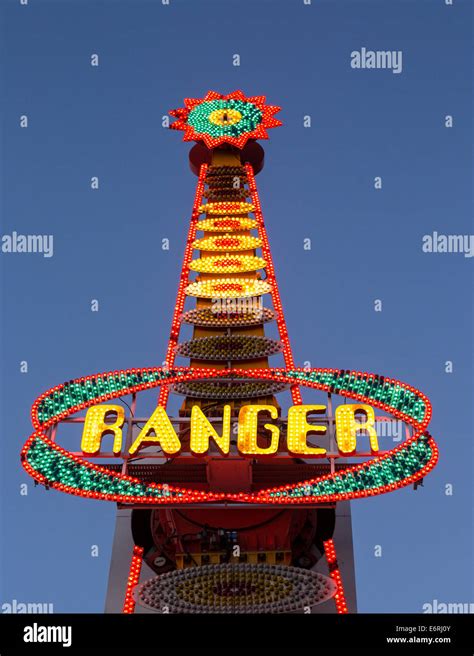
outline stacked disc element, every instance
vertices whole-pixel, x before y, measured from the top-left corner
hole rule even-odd
[[[203,195],[210,201],[218,200],[233,201],[237,201],[244,200],[249,197],[249,192],[244,189],[240,188],[226,187],[228,188],[222,187],[215,190],[210,190],[206,191]]]
[[[254,236],[226,233],[221,235],[201,238],[194,241],[193,246],[196,249],[204,251],[218,251],[222,252],[233,251],[243,251],[250,250],[261,247],[262,243],[260,239]]]
[[[176,351],[178,355],[191,358],[214,361],[237,361],[256,359],[269,356],[281,352],[282,346],[280,342],[263,336],[233,334],[233,335],[210,336],[191,340],[178,345]]]
[[[332,579],[319,573],[286,566],[236,563],[232,564],[208,565],[170,572],[151,579],[135,588],[134,597],[139,604],[156,612],[163,613],[194,614],[198,613],[213,614],[226,614],[295,613],[304,612],[305,607],[313,607],[330,599],[336,594],[337,588]]]
[[[185,293],[189,296],[194,296],[200,298],[218,298],[222,299],[229,298],[237,298],[256,297],[271,292],[271,287],[267,282],[250,278],[218,278],[220,279],[202,280],[192,283],[186,287]]]
[[[196,230],[205,234],[193,240],[192,247],[201,254],[190,262],[189,270],[199,275],[185,287],[186,296],[198,298],[197,307],[184,313],[181,320],[200,330],[199,336],[176,345],[175,350],[176,355],[197,361],[197,366],[218,366],[212,363],[225,362],[229,368],[235,363],[253,361],[255,366],[264,367],[267,358],[282,351],[282,343],[263,335],[263,324],[278,318],[275,311],[264,307],[261,297],[272,292],[272,287],[264,278],[263,272],[267,265],[265,258],[257,255],[255,250],[262,247],[262,240],[257,232],[259,222],[248,215],[256,210],[254,205],[246,200],[251,198],[245,167],[219,166],[208,168],[204,197],[208,202],[200,205],[199,212],[206,216],[197,222]],[[192,399],[213,399],[225,401],[266,398],[287,388],[285,384],[258,378],[250,381],[220,378],[219,380],[195,381],[175,384],[171,389]],[[214,332],[207,336],[201,336],[207,329]]]
[[[225,216],[223,217],[217,217],[205,219],[198,222],[197,229],[201,231],[220,232],[225,232],[237,230],[248,230],[257,228],[257,223],[254,219],[239,217],[233,217]]]
[[[197,272],[204,273],[224,274],[245,272],[252,271],[256,271],[264,268],[266,263],[263,258],[250,255],[230,254],[224,255],[203,257],[193,260],[190,265],[190,269]]]
[[[209,215],[240,215],[253,212],[255,208],[251,203],[234,201],[224,201],[220,202],[211,202],[200,206],[198,210],[202,213],[205,213]]]
[[[253,308],[239,309],[239,312],[230,302],[219,307],[192,309],[184,313],[182,317],[182,322],[194,325],[198,327],[217,328],[229,328],[252,327],[270,322],[276,319],[276,313],[272,310],[268,308]]]
[[[243,381],[232,379],[224,379],[220,378],[219,380],[193,381],[173,384],[171,388],[175,393],[184,395],[191,398],[208,399],[212,399],[224,401],[247,399],[253,399],[263,397],[270,397],[289,388],[289,384],[272,381],[262,380]]]

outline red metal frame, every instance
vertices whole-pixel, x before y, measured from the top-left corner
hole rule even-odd
[[[133,597],[133,593],[134,587],[138,584],[140,576],[144,551],[142,547],[135,545],[133,549],[129,572],[126,591],[123,608],[123,614],[133,614],[134,612],[136,603]]]
[[[271,251],[267,234],[253,170],[251,165],[248,162],[245,166],[249,188],[251,193],[252,203],[255,207],[254,214],[258,224],[259,234],[262,240],[262,251],[266,264],[267,281],[271,284],[271,293],[273,305],[277,313],[276,320],[280,338],[283,344],[283,353],[286,369],[295,369],[293,356],[288,333],[274,267]],[[298,405],[302,404],[302,399],[300,390],[298,386],[294,385],[291,389],[292,400],[294,405]]]
[[[192,256],[194,248],[193,243],[195,239],[197,230],[197,225],[200,214],[200,208],[202,201],[208,165],[203,163],[200,168],[191,218],[182,265],[178,290],[172,322],[171,331],[165,361],[165,367],[172,368],[176,358],[175,348],[178,342],[181,323],[181,316],[183,312],[186,298],[185,289],[189,281],[189,265],[192,260]],[[169,396],[169,388],[166,386],[161,386],[158,403],[166,409]]]
[[[342,579],[339,568],[334,544],[333,540],[329,539],[323,543],[330,576],[336,584],[337,588],[337,591],[334,598],[335,599],[336,609],[338,614],[347,614],[348,612]]]

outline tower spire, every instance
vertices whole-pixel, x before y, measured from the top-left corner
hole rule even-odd
[[[240,90],[224,96],[210,90],[203,99],[184,99],[185,107],[169,112],[178,119],[169,127],[184,130],[184,140],[194,140],[204,145],[206,152],[206,162],[201,162],[194,204],[166,359],[166,366],[172,368],[177,356],[190,358],[190,367],[218,369],[242,368],[256,370],[268,369],[270,357],[282,351],[286,367],[293,368],[294,363],[258,193],[252,163],[246,160],[244,148],[258,138],[268,139],[267,129],[282,124],[273,116],[281,108],[267,105],[265,96],[246,97]],[[285,389],[285,385],[259,379],[244,382],[232,380],[196,381],[174,385],[173,391],[185,394],[186,400],[181,410],[184,415],[197,401],[204,408],[230,402],[235,412],[248,401],[277,406],[273,395]],[[279,341],[265,336],[265,324],[274,320],[278,323]],[[182,324],[193,325],[193,339],[179,342]],[[291,390],[294,405],[302,402],[299,389],[295,384]],[[196,298],[195,307],[184,312],[186,297]],[[160,403],[166,403],[169,392],[164,386],[160,394]],[[273,309],[264,307],[268,295],[272,301]],[[192,250],[199,252],[197,258],[192,257]]]

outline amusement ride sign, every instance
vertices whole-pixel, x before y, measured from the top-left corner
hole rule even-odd
[[[205,513],[225,512],[218,522],[238,522],[235,513],[265,513],[270,504],[297,506],[281,530],[280,548],[276,543],[269,557],[299,560],[288,541],[291,523],[300,511],[317,513],[318,506],[387,493],[420,481],[436,465],[439,449],[427,429],[432,414],[429,399],[416,388],[392,378],[361,371],[295,367],[255,177],[263,165],[263,150],[255,140],[267,138],[267,129],[281,125],[275,117],[280,108],[266,104],[265,96],[245,96],[240,90],[225,96],[210,90],[204,98],[185,98],[185,106],[169,113],[177,119],[170,128],[184,131],[184,140],[197,142],[190,154],[191,167],[198,179],[164,366],[113,371],[72,379],[45,392],[32,404],[33,431],[21,453],[23,468],[40,484],[72,495],[118,502],[134,508],[167,506],[166,512],[179,525],[181,509],[171,507],[185,504]],[[332,582],[320,574],[315,604],[334,594],[338,612],[347,612],[347,607],[331,535],[323,543]],[[292,479],[266,478],[268,485],[238,484],[239,460],[257,470],[266,458],[283,458],[286,472],[294,471]],[[375,409],[408,427],[404,440],[388,450],[379,447]],[[192,468],[180,466],[184,459],[206,458],[220,474],[220,485],[181,479]],[[123,612],[134,612],[133,590],[139,578],[144,548],[135,542]],[[71,451],[58,443],[58,426],[69,422],[83,424],[80,451]],[[135,413],[137,395],[158,388],[158,404],[140,426]],[[132,476],[129,463],[145,459],[161,457],[152,467],[174,470],[178,485],[163,482],[160,471],[151,476],[137,465]],[[233,585],[216,583],[221,601],[196,608],[230,608],[242,568],[238,563]],[[282,575],[269,567],[283,597],[291,587],[284,576],[302,578],[297,568],[287,567]],[[326,393],[329,404],[304,404],[301,389]],[[170,417],[167,406],[170,393],[180,394],[185,399],[177,417]],[[286,390],[291,396],[291,406],[283,419],[276,395]],[[175,589],[183,591],[178,608],[190,608],[186,575]],[[267,540],[267,520],[256,523],[256,540]],[[279,340],[265,336],[265,323],[275,322]],[[252,580],[241,594],[249,596],[251,613],[255,611]],[[192,325],[193,339],[179,342],[182,327]],[[253,565],[264,583],[270,575],[260,562]],[[270,367],[269,358],[280,353],[285,367]],[[130,415],[116,401],[131,395]],[[174,363],[178,357],[190,358],[190,365],[182,368]],[[155,587],[149,597],[147,584],[140,593],[149,606]],[[306,459],[318,459],[308,478]],[[103,442],[112,437],[112,451],[103,451]],[[229,577],[226,562],[215,576]],[[226,480],[229,462],[238,474]],[[263,307],[262,296],[271,297],[271,307]],[[333,398],[340,397],[341,403],[332,411]],[[196,305],[188,310],[184,304],[194,298]],[[164,546],[174,539],[184,540],[173,532]],[[193,520],[184,533],[200,525]],[[189,554],[174,554],[182,563]],[[111,456],[114,464],[98,461]],[[199,581],[206,576],[193,572]]]
[[[32,417],[35,430],[22,451],[23,466],[38,482],[72,494],[116,501],[158,504],[223,499],[278,503],[311,502],[325,502],[376,495],[406,486],[424,477],[436,464],[438,452],[435,442],[426,431],[431,415],[431,407],[427,397],[414,388],[393,379],[382,378],[372,374],[329,369],[298,370],[268,369],[264,371],[232,370],[217,370],[182,368],[170,370],[156,368],[124,370],[77,379],[56,387],[39,397],[33,406]],[[235,380],[262,378],[334,393],[356,400],[356,404],[338,406],[338,447],[343,454],[354,452],[357,428],[363,428],[369,433],[371,450],[376,454],[379,447],[373,429],[373,406],[380,408],[412,427],[413,435],[383,455],[376,455],[370,461],[350,465],[341,472],[336,472],[296,484],[248,494],[218,493],[176,489],[172,486],[146,483],[94,464],[77,455],[69,453],[48,437],[48,429],[82,409],[93,406],[86,418],[82,442],[83,450],[93,454],[98,449],[104,432],[114,432],[114,451],[120,454],[122,445],[121,431],[122,407],[112,406],[117,415],[116,424],[104,425],[105,417],[110,407],[96,404],[162,385],[188,381],[230,377]],[[157,441],[166,453],[177,453],[180,449],[179,440],[162,406],[158,406],[132,446],[132,453],[147,444]],[[292,406],[289,413],[288,451],[309,456],[325,456],[321,449],[318,453],[305,452],[307,432],[321,428],[307,422],[308,411],[322,406]],[[212,439],[225,454],[228,421],[224,415],[224,430],[218,435],[201,411],[196,410],[194,416],[194,454],[205,454]],[[239,417],[240,451],[247,456],[259,448],[255,439],[255,423],[259,413],[269,409],[251,405],[242,407],[242,418]],[[273,435],[269,453],[278,451],[277,428],[268,424],[267,428]],[[367,420],[363,425],[356,421],[355,412],[359,409],[366,413]]]

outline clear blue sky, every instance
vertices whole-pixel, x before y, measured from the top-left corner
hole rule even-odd
[[[283,127],[270,131],[264,171],[257,178],[296,362],[372,371],[395,377],[421,388],[432,399],[434,414],[431,429],[441,448],[440,464],[417,493],[410,489],[352,504],[359,610],[381,612],[420,612],[425,602],[472,602],[472,260],[457,254],[423,254],[420,244],[424,233],[472,234],[472,172],[471,1],[456,0],[452,7],[439,0],[316,0],[308,7],[300,0],[171,0],[167,7],[158,0],[30,0],[28,5],[3,1],[3,110],[2,233],[54,234],[54,257],[0,254],[2,270],[2,362],[1,533],[3,556],[0,583],[1,601],[52,602],[56,611],[103,611],[115,512],[113,504],[90,502],[33,487],[18,463],[21,446],[31,431],[28,412],[33,399],[47,388],[71,378],[104,370],[160,364],[164,355],[196,180],[189,170],[182,135],[161,128],[162,116],[188,96],[200,96],[210,88],[226,93],[240,87],[248,94],[266,94],[269,102],[281,105]],[[350,52],[362,48],[403,51],[403,72],[352,70]],[[92,192],[88,182],[96,174],[101,188]],[[445,114],[454,115],[454,128],[444,128]],[[383,190],[373,190],[374,176],[383,177]],[[100,312],[90,312],[90,299],[99,299]],[[92,52],[100,56],[99,68],[89,66]],[[28,115],[29,127],[21,130],[18,117]],[[303,115],[312,115],[312,128],[303,128]],[[170,252],[160,250],[163,237],[170,238]],[[383,312],[374,313],[374,299],[383,300]],[[99,545],[100,558],[90,558],[91,545]],[[303,239],[312,238],[312,251],[303,251]],[[374,558],[374,545],[382,545],[383,558]],[[20,497],[20,484],[28,483],[29,495]],[[445,361],[454,362],[453,374],[445,374]],[[19,373],[22,360],[28,360],[28,374]],[[231,65],[235,53],[241,55],[241,67]],[[445,496],[445,484],[453,484],[453,496]]]

